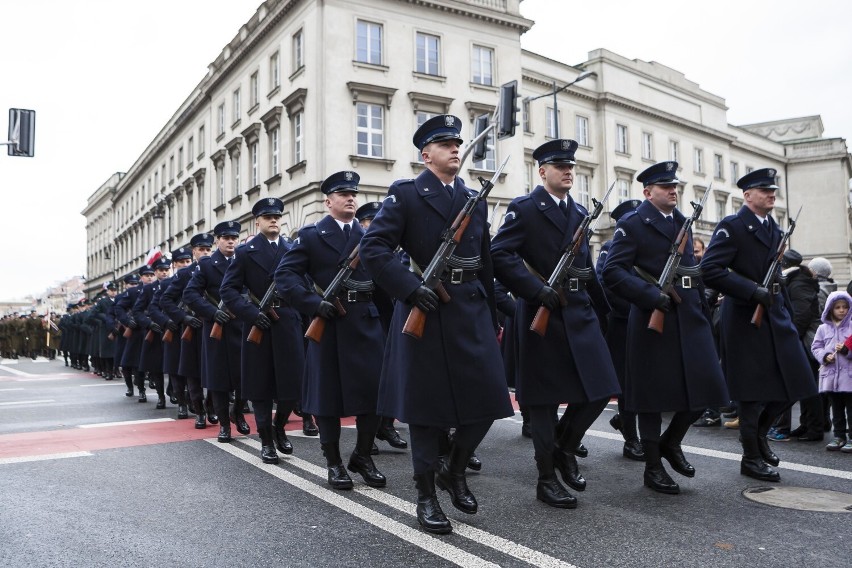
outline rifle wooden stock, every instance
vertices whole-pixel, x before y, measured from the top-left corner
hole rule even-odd
[[[755,309],[753,313],[752,317],[750,321],[751,325],[752,325],[759,329],[761,326],[763,317],[765,312],[765,308],[762,304],[758,304]]]
[[[192,341],[194,336],[194,331],[192,327],[188,325],[186,325],[184,331],[183,331],[181,336],[181,340],[186,341]]]
[[[411,310],[409,315],[404,325],[402,332],[411,337],[418,339],[422,338],[425,326],[426,314],[415,305]]]
[[[261,343],[263,336],[263,330],[254,325],[251,328],[249,333],[247,337],[247,341],[254,343],[258,345]]]
[[[149,329],[146,334],[144,338],[145,342],[149,343],[153,342],[154,338],[154,331]]]
[[[209,337],[215,340],[221,340],[223,331],[223,326],[218,322],[214,322],[211,328],[211,331]]]
[[[166,329],[163,334],[162,339],[163,343],[171,343],[173,340],[173,333],[171,329]]]
[[[116,337],[115,332],[115,330],[111,330],[106,338],[110,341],[114,341]]]
[[[665,316],[665,312],[657,308],[655,308],[652,313],[648,324],[647,329],[652,330],[660,334],[663,334]]]
[[[125,327],[123,334],[122,334],[124,338],[128,339],[132,337],[133,329],[129,327]]]
[[[305,337],[315,342],[319,343],[321,340],[325,329],[326,321],[325,319],[319,316],[315,316],[312,320],[305,334]]]
[[[280,317],[279,316],[275,310],[271,308],[266,312],[272,321],[279,321]]]
[[[551,311],[543,305],[538,308],[531,324],[530,329],[541,337],[545,337]]]

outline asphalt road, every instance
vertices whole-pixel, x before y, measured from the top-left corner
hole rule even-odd
[[[659,495],[642,486],[643,465],[621,458],[621,437],[607,425],[613,406],[603,413],[584,440],[591,456],[579,463],[588,485],[575,510],[556,510],[535,501],[535,473],[531,441],[520,436],[520,416],[495,423],[478,452],[485,467],[467,477],[481,507],[473,517],[454,510],[446,493],[438,492],[443,508],[454,524],[454,534],[439,538],[420,531],[414,516],[410,453],[391,449],[381,441],[376,463],[390,481],[386,490],[369,489],[356,476],[354,492],[332,491],[327,484],[318,439],[300,436],[300,422],[291,423],[295,452],[273,467],[260,463],[257,436],[239,437],[231,444],[216,443],[217,426],[195,431],[192,420],[176,421],[176,406],[156,411],[152,397],[146,405],[125,397],[123,381],[109,381],[64,367],[61,361],[0,362],[0,566],[300,566],[575,566],[583,568],[602,566],[848,566],[852,555],[852,512],[818,512],[770,506],[745,499],[744,490],[768,485],[739,475],[737,432],[720,428],[692,428],[683,448],[699,474],[692,480],[672,474],[683,490],[679,496]],[[826,452],[820,443],[789,442],[772,444],[781,459],[782,488],[804,488],[805,501],[818,490],[838,491],[832,499],[852,498],[852,455]],[[354,429],[343,429],[342,453],[347,457],[355,443]]]

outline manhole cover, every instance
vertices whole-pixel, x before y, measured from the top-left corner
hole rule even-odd
[[[852,512],[852,494],[835,491],[800,487],[754,487],[743,490],[743,496],[748,499],[763,504],[784,508],[808,511],[848,513]]]

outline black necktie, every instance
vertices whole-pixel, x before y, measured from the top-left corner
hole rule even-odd
[[[673,239],[676,237],[676,228],[675,221],[673,217],[673,215],[667,215],[666,218],[667,224],[668,222],[669,230],[670,234]]]
[[[345,236],[345,241],[348,242],[350,235],[351,231],[350,226],[347,222],[347,224],[344,224],[343,228],[344,238]]]
[[[768,232],[770,231],[770,226],[768,218],[765,218],[762,224],[765,230]]]
[[[276,241],[270,241],[270,243],[274,250],[278,248],[278,242]]]
[[[559,202],[559,208],[565,217],[567,218],[568,215],[567,204],[565,201],[561,200]]]
[[[453,186],[448,184],[444,186],[451,198],[453,195]]]

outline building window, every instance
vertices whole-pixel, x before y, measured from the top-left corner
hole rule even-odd
[[[198,135],[199,141],[199,156],[203,155],[205,151],[205,129],[204,125],[199,127]]]
[[[418,32],[416,35],[416,71],[424,74],[439,75],[439,54],[440,42],[439,37],[432,35]]]
[[[587,117],[581,116],[576,116],[575,133],[575,139],[580,146],[590,146],[589,135],[589,121]]]
[[[533,184],[533,179],[534,163],[529,161],[525,161],[524,175],[525,187],[525,193],[529,194],[535,186]]]
[[[725,206],[726,208],[726,200],[716,200],[716,217],[717,221],[721,221],[726,215]]]
[[[187,155],[188,163],[192,163],[194,156],[194,137],[190,136],[187,143]]]
[[[643,132],[642,135],[642,158],[648,160],[654,160],[653,151],[653,137],[651,133]]]
[[[193,220],[194,211],[193,206],[193,192],[186,192],[186,215],[187,219],[186,220],[187,224],[192,224]]]
[[[250,182],[249,187],[255,187],[259,185],[258,164],[258,143],[254,142],[249,147],[250,176]]]
[[[714,177],[717,179],[723,179],[723,159],[722,155],[714,154]]]
[[[293,117],[293,155],[294,163],[298,164],[304,160],[303,155],[304,134],[303,130],[304,126],[304,112],[298,112]]]
[[[225,190],[224,167],[224,162],[216,167],[218,194],[218,201],[221,206],[225,203]]]
[[[495,148],[496,141],[494,128],[486,135],[486,152],[484,160],[474,162],[474,168],[489,171],[496,171],[496,153]]]
[[[280,170],[279,168],[280,130],[277,126],[276,128],[272,129],[270,133],[270,146],[271,154],[270,158],[271,170],[271,176],[278,175]]]
[[[526,133],[531,133],[532,131],[531,127],[530,112],[530,101],[526,100],[522,100],[522,113],[523,131]]]
[[[217,113],[217,134],[220,135],[224,134],[225,130],[225,104],[224,102],[219,105]]]
[[[738,170],[739,172],[738,163],[736,162],[732,162],[730,163],[731,173],[731,179],[732,183],[734,183],[739,179],[739,175]]]
[[[617,179],[618,202],[621,203],[630,199],[630,181],[623,179]]]
[[[356,61],[366,63],[378,65],[382,65],[382,25],[376,23],[358,20],[357,25]]]
[[[178,172],[182,171],[184,168],[184,149],[182,145],[178,150],[178,162],[177,164]]]
[[[259,83],[258,72],[254,72],[250,77],[250,108],[252,108],[258,104],[259,100]]]
[[[162,189],[165,189],[166,181],[166,166],[164,162],[161,166]]]
[[[616,145],[615,150],[620,153],[627,154],[628,152],[628,130],[627,126],[618,124],[616,126]]]
[[[240,154],[236,153],[231,159],[232,181],[233,184],[232,193],[234,197],[239,196],[241,192],[241,173]]]
[[[380,105],[365,103],[357,103],[356,107],[357,119],[357,154],[361,156],[381,158],[384,155],[383,150],[383,125],[384,121],[383,112],[384,108]]]
[[[590,180],[588,175],[584,174],[578,174],[576,177],[576,187],[577,191],[576,194],[578,203],[587,209],[590,209]]]
[[[745,171],[746,175],[753,172],[754,170],[754,168],[749,166],[746,166],[746,170]]]
[[[174,180],[174,173],[175,159],[173,154],[169,158],[169,180],[170,182]]]
[[[669,141],[669,160],[677,162],[679,159],[679,142],[675,141]]]
[[[294,71],[301,69],[304,65],[304,52],[303,54],[304,46],[304,35],[302,30],[298,30],[292,37],[293,55],[293,63]]]
[[[232,118],[232,122],[235,123],[240,120],[241,112],[241,104],[240,106],[241,98],[241,92],[238,87],[233,93]]]
[[[699,148],[694,148],[694,173],[703,173],[703,149]]]
[[[490,48],[473,45],[472,70],[472,82],[477,84],[486,85],[493,85],[494,50]]]
[[[204,199],[205,196],[203,184],[197,184],[197,204],[198,210],[197,215],[197,219],[204,219],[204,206],[205,208]]]
[[[280,75],[279,52],[277,51],[270,56],[269,66],[270,68],[271,88],[274,89],[280,86]]]
[[[546,120],[545,137],[550,138],[558,138],[559,132],[559,124],[561,116],[561,112],[557,111],[555,115],[553,107],[546,107],[545,118]]]
[[[154,188],[158,188],[159,186],[159,172],[155,172],[154,175]]]

